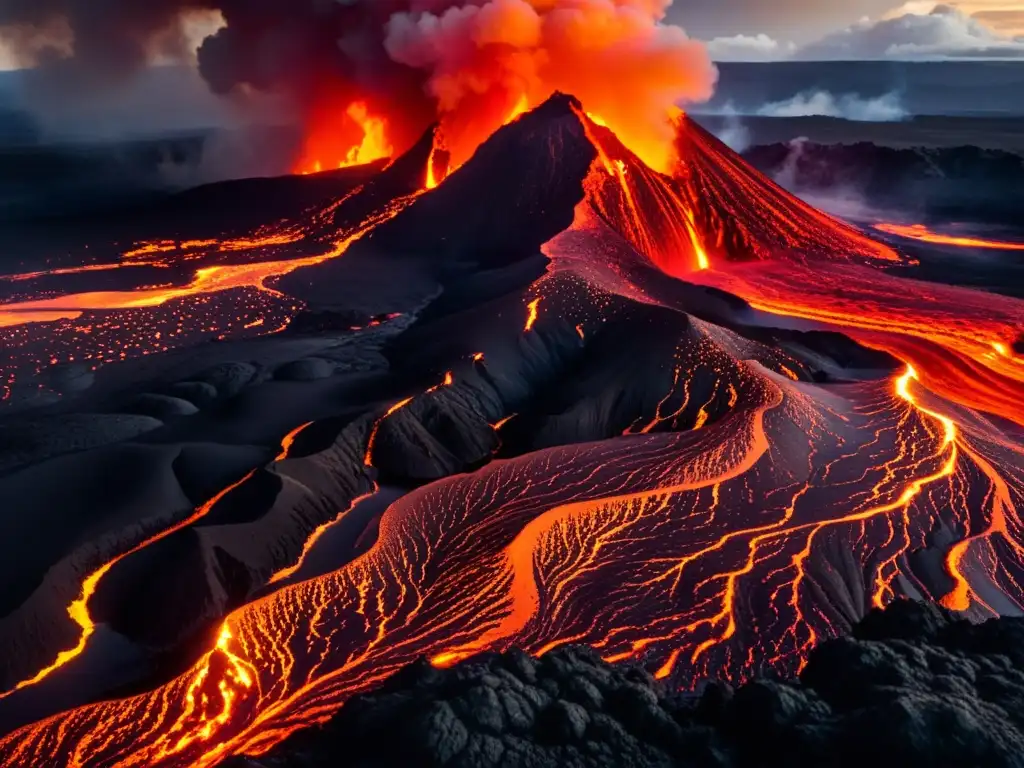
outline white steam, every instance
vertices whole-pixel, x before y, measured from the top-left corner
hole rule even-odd
[[[837,97],[827,91],[802,92],[789,99],[767,104],[759,108],[756,114],[760,116],[777,117],[795,117],[824,116],[862,122],[896,122],[904,120],[909,116],[899,95],[893,92],[874,98],[863,98],[855,94],[847,94]]]

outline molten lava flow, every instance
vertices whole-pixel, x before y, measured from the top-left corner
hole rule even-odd
[[[530,301],[527,305],[527,317],[524,328],[524,331],[528,332],[532,330],[538,318],[539,308],[541,300],[539,297]]]
[[[350,504],[333,518],[317,526],[307,538],[304,544],[299,556],[294,563],[273,573],[267,584],[276,584],[290,578],[302,568],[309,554],[326,532],[342,520],[361,503],[373,497],[379,490],[379,486],[375,483],[370,491],[353,499]]]
[[[968,236],[960,236],[945,234],[933,231],[923,224],[912,224],[908,225],[892,223],[878,223],[873,226],[878,231],[906,238],[934,244],[986,249],[1007,250],[1019,250],[1024,251],[1024,243],[1008,241],[991,240]]]
[[[373,451],[376,441],[377,435],[381,425],[386,419],[412,402],[414,398],[409,397],[395,403],[389,407],[381,418],[375,421],[370,431],[364,456],[364,465],[367,467],[373,467],[372,458]]]
[[[605,221],[612,222],[623,237],[664,271],[675,274],[708,267],[708,258],[697,229],[693,210],[674,189],[670,179],[653,171],[623,147],[601,118],[575,110],[588,139],[597,152],[597,160],[585,182],[586,196],[585,203],[594,208]]]
[[[694,217],[695,227],[712,261],[765,260],[810,260],[879,263],[900,261],[897,253],[851,226],[816,209],[787,192],[748,164],[737,154],[686,116],[677,118],[676,151],[678,164],[673,173],[679,192]]]
[[[946,399],[970,409],[991,413],[1024,426],[1024,358],[1012,353],[1012,343],[1024,323],[1024,308],[1018,300],[962,288],[910,280],[851,265],[819,265],[813,269],[795,264],[769,263],[731,267],[702,274],[700,280],[744,298],[755,308],[776,314],[817,321],[841,330],[865,345],[883,350],[914,367],[925,388]]]
[[[93,264],[0,275],[0,281],[26,281],[40,278],[112,270],[120,268],[141,267],[169,268],[173,263],[160,254],[190,253],[194,259],[197,251],[214,250],[223,252],[249,250],[291,244],[302,238],[302,233],[294,229],[246,238],[221,240],[213,239],[198,240],[145,242],[122,254],[120,262]],[[0,317],[0,324],[14,324],[14,318],[9,318],[7,323]]]
[[[69,317],[86,310],[134,309],[159,306],[176,299],[240,288],[251,288],[280,297],[280,293],[268,285],[268,281],[282,277],[298,269],[319,264],[343,255],[352,244],[385,220],[392,218],[411,203],[416,197],[397,198],[391,205],[372,215],[335,244],[332,249],[317,255],[284,260],[204,267],[197,270],[191,282],[184,286],[141,288],[135,290],[94,292],[0,304],[0,326],[30,322],[37,313],[65,313],[61,317]],[[292,242],[289,234],[257,239],[227,242],[231,250]]]
[[[381,517],[378,539],[365,553],[331,573],[278,589],[228,615],[213,646],[184,674],[149,693],[87,705],[21,729],[0,741],[0,763],[16,765],[133,766],[213,766],[232,755],[261,755],[298,730],[325,722],[348,699],[424,655],[441,667],[483,650],[518,646],[538,655],[571,641],[590,644],[609,661],[634,659],[678,689],[713,676],[738,682],[766,672],[793,674],[820,640],[842,634],[862,612],[900,596],[919,596],[975,612],[1024,611],[1024,523],[1018,513],[1024,495],[1021,438],[1024,365],[1015,348],[1024,310],[1015,299],[902,279],[865,265],[895,259],[893,251],[788,197],[694,127],[686,128],[678,173],[672,177],[653,172],[595,120],[576,115],[596,154],[571,228],[543,246],[553,265],[543,280],[583,283],[592,297],[571,320],[559,292],[544,290],[545,310],[582,330],[603,321],[597,306],[645,303],[679,322],[667,391],[615,439],[543,450],[429,484],[398,500]],[[821,323],[904,361],[892,378],[814,384],[808,363],[685,314],[690,288],[653,275],[653,268],[741,296],[758,309]],[[382,423],[417,400],[409,397],[390,405],[369,428],[363,462],[370,469]],[[459,387],[450,371],[419,397],[454,397]],[[930,550],[945,556],[946,581],[919,565]],[[542,301],[533,285],[523,331],[534,330]]]
[[[333,168],[341,168],[364,164],[391,157],[394,150],[387,137],[387,122],[385,118],[370,114],[368,105],[364,102],[353,102],[342,113],[349,123],[354,124],[362,134],[357,143],[346,145],[341,137],[347,133],[345,123],[336,113],[329,113],[316,119],[306,139],[303,151],[295,172],[305,174],[314,173]]]
[[[0,692],[0,700],[13,693],[38,683],[83,653],[97,626],[89,613],[88,604],[103,577],[120,561],[158,542],[204,518],[222,499],[249,480],[257,470],[251,470],[238,480],[229,485],[194,510],[192,514],[144,539],[132,547],[120,553],[89,574],[83,582],[80,596],[68,606],[67,613],[80,630],[79,639],[75,646],[59,653],[54,662],[40,670],[34,675],[17,683],[7,691]],[[310,425],[306,423],[291,431],[282,438],[280,451],[273,462],[279,462],[288,458],[289,451],[299,433]]]
[[[447,178],[450,171],[450,153],[446,147],[440,130],[435,135],[431,151],[427,163],[426,178],[424,187],[427,191],[434,189]]]

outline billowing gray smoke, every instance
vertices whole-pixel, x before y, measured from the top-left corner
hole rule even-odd
[[[709,98],[717,75],[702,44],[689,39],[681,28],[663,23],[672,0],[0,0],[0,32],[23,60],[39,64],[62,84],[76,81],[103,83],[125,77],[150,60],[184,57],[187,21],[196,14],[219,13],[225,25],[202,42],[197,53],[199,71],[213,92],[242,98],[254,92],[284,95],[298,122],[323,128],[325,110],[344,115],[345,105],[357,99],[388,119],[388,139],[397,150],[403,148],[438,114],[468,152],[497,126],[519,100],[535,105],[555,90],[571,92],[614,127],[622,139],[656,167],[663,165],[672,138],[665,116],[675,103]]]
[[[297,111],[296,122],[304,119],[303,111],[329,97],[334,102],[356,97],[382,101],[376,108],[389,112],[399,101],[405,111],[420,118],[433,110],[424,88],[425,74],[393,62],[383,49],[382,32],[392,7],[408,4],[385,0],[89,0],[0,0],[0,40],[23,64],[36,66],[32,87],[50,97],[57,93],[73,93],[119,85],[153,60],[186,61],[193,55],[186,32],[189,20],[198,14],[219,12],[226,25],[202,42],[197,53],[199,70],[212,92],[232,95],[237,102],[252,91],[288,96],[288,107]]]

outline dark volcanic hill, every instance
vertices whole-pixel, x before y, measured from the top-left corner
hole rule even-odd
[[[892,148],[868,143],[846,144],[820,144],[799,141],[751,147],[744,152],[744,158],[760,171],[803,193],[844,197],[856,196],[865,207],[877,211],[902,211],[926,221],[961,220],[1015,224],[1023,199],[1021,191],[1024,186],[1024,158],[1018,154],[969,146],[942,148]]]

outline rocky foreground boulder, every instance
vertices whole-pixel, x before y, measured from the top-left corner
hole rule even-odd
[[[903,601],[868,615],[849,636],[828,642],[814,650],[798,681],[757,680],[737,688],[711,682],[699,696],[672,694],[637,667],[606,664],[590,648],[562,647],[536,660],[517,650],[477,657],[445,671],[423,661],[402,670],[374,692],[353,698],[325,727],[297,734],[267,756],[231,760],[232,767],[299,768],[408,766],[466,768],[796,767],[1005,768],[1024,766],[1024,618],[1001,618],[975,626],[932,604]]]

